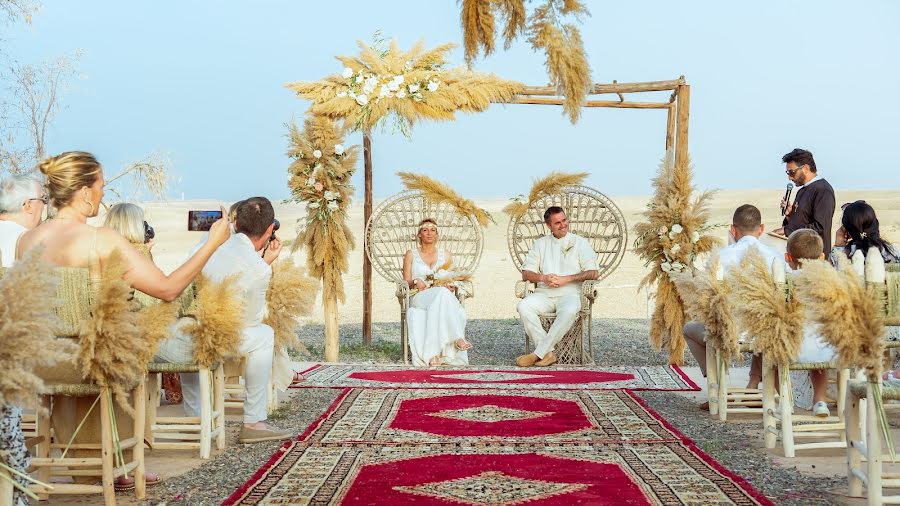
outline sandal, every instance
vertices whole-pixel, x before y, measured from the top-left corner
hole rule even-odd
[[[305,381],[305,379],[301,373],[297,371],[294,371],[293,376],[291,383],[291,385],[301,383]]]
[[[465,338],[461,338],[454,341],[454,346],[457,351],[465,351],[469,350],[473,348],[472,344],[465,340]],[[461,346],[458,341],[462,341],[463,343]]]
[[[133,476],[120,476],[114,480],[114,487],[117,492],[125,492],[134,490],[135,486],[135,480]],[[146,486],[148,487],[156,485],[160,483],[160,478],[158,474],[149,472],[145,472],[145,478]]]

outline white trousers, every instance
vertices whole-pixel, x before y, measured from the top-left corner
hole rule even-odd
[[[246,399],[244,403],[244,423],[253,423],[266,420],[267,389],[273,367],[274,349],[274,333],[270,326],[264,324],[244,329],[239,353],[247,356],[246,368],[244,373],[246,393]],[[181,318],[173,327],[172,336],[161,342],[160,347],[154,360],[161,362],[178,363],[188,363],[193,361],[193,344],[191,336],[181,330],[186,325],[193,322],[193,318]],[[180,373],[184,403],[185,416],[199,416],[199,373]]]
[[[540,292],[533,292],[520,301],[517,306],[517,310],[522,320],[525,332],[536,344],[534,354],[541,358],[553,350],[555,346],[569,330],[576,320],[581,307],[581,294],[572,294],[556,297],[552,297]],[[556,317],[548,332],[544,330],[538,315],[556,312]]]

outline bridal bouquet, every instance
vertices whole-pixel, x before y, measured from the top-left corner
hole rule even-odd
[[[471,273],[452,270],[452,262],[448,261],[431,274],[427,274],[424,281],[428,287],[435,287],[460,286],[461,283],[472,279]]]

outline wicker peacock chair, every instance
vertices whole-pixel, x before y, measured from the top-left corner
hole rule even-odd
[[[403,259],[406,251],[416,247],[416,236],[420,221],[425,218],[433,218],[440,228],[439,246],[450,252],[454,260],[454,270],[474,272],[481,258],[484,240],[482,229],[474,218],[461,215],[453,206],[428,202],[420,191],[409,190],[396,194],[378,206],[367,223],[365,233],[365,251],[376,270],[383,278],[396,284],[396,295],[400,304],[401,340],[405,363],[409,362],[408,331],[406,317],[411,295],[415,294],[403,279]],[[475,294],[472,282],[467,282],[456,292],[461,304]]]
[[[576,364],[593,363],[591,332],[592,305],[598,293],[599,283],[616,269],[622,260],[628,243],[626,222],[618,207],[607,197],[594,189],[583,186],[568,186],[561,193],[542,197],[534,202],[522,216],[510,220],[507,235],[509,251],[516,268],[521,271],[527,254],[534,240],[549,233],[543,219],[543,212],[550,206],[560,206],[565,210],[570,222],[570,231],[584,237],[598,254],[599,274],[598,279],[582,282],[582,308],[578,317],[568,332],[556,346],[555,352],[560,364]],[[534,290],[534,285],[523,280],[516,283],[516,297],[523,298]],[[545,314],[540,316],[544,329],[548,331],[554,320],[556,314]],[[530,351],[530,339],[525,335],[525,354]]]

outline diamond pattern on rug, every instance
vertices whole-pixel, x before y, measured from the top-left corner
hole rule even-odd
[[[426,483],[414,486],[398,486],[393,489],[413,494],[447,500],[475,506],[488,505],[515,505],[584,490],[590,485],[563,483],[519,478],[495,471],[486,471],[477,475],[457,479]]]
[[[656,366],[636,367],[628,366],[590,367],[512,368],[441,367],[437,368],[411,368],[407,366],[395,366],[352,364],[328,364],[317,366],[303,373],[304,381],[293,387],[297,388],[318,387],[390,388],[451,388],[518,389],[531,391],[538,389],[607,390],[623,389],[636,390],[662,390],[685,391],[700,389],[676,366]]]
[[[552,415],[552,412],[532,411],[527,411],[516,409],[506,408],[494,405],[487,404],[487,405],[461,409],[440,411],[426,414],[429,416],[459,420],[481,422],[494,423],[504,421],[517,421],[543,417]]]

